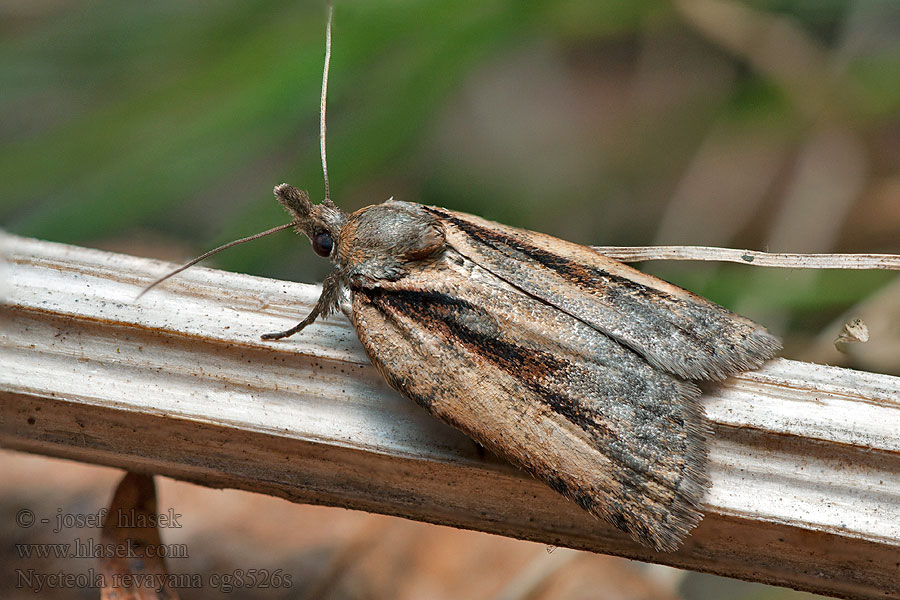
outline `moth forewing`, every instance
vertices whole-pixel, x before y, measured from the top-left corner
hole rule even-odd
[[[586,509],[630,534],[635,540],[661,550],[674,550],[702,516],[698,508],[706,484],[706,430],[695,387],[649,366],[639,355],[576,319],[539,300],[510,288],[507,284],[448,248],[439,259],[409,268],[407,275],[398,281],[372,281],[352,287],[352,321],[370,358],[392,385],[438,417],[529,472]]]
[[[546,235],[491,222],[475,216],[435,207],[428,207],[444,224],[448,245],[525,293],[532,295],[581,320],[638,352],[654,366],[687,379],[720,379],[734,373],[758,367],[781,347],[780,341],[754,322],[674,285],[627,266],[586,247]]]

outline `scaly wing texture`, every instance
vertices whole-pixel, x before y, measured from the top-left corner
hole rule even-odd
[[[586,509],[630,534],[634,539],[661,550],[674,550],[702,516],[697,507],[706,486],[707,429],[695,386],[652,367],[641,356],[578,319],[516,289],[449,248],[435,260],[421,262],[399,281],[355,282],[351,287],[353,323],[367,354],[392,386],[497,454],[522,467]]]
[[[637,352],[654,366],[687,379],[720,379],[734,373],[758,367],[781,348],[780,341],[759,325],[683,289],[624,265],[589,248],[542,234],[487,221],[478,217],[434,207],[424,207],[444,223],[447,244],[464,256],[524,293],[534,296],[601,331]]]

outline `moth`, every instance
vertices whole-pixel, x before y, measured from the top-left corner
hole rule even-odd
[[[275,196],[292,217],[291,223],[218,247],[157,281],[144,291],[219,250],[288,228],[308,236],[317,255],[331,259],[336,268],[324,280],[321,296],[308,316],[290,330],[262,335],[273,341],[297,334],[317,319],[339,311],[349,317],[370,360],[393,388],[496,454],[517,465],[591,513],[629,534],[635,541],[660,551],[675,551],[702,517],[701,502],[708,484],[708,440],[710,433],[694,380],[717,380],[761,365],[782,347],[778,339],[759,325],[690,292],[609,258],[588,247],[447,209],[391,200],[347,214],[330,201],[325,153],[325,105],[332,19],[329,11],[322,93],[320,132],[325,191],[323,203],[313,205],[307,193],[284,183],[274,188]]]
[[[330,258],[336,268],[324,280],[322,293],[311,313],[293,329],[261,336],[272,341],[294,335],[318,318],[340,311],[349,317],[367,354],[388,383],[431,413],[647,546],[663,551],[674,551],[701,518],[701,500],[709,482],[707,463],[709,429],[692,380],[713,380],[758,367],[780,349],[780,341],[761,326],[692,293],[609,258],[588,247],[446,209],[392,200],[347,214],[328,199],[315,205],[306,193],[284,183],[274,188],[276,198],[292,216],[293,229],[308,236],[317,255]]]

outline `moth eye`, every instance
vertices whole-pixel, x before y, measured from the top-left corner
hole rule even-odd
[[[326,232],[320,232],[314,237],[312,245],[315,253],[322,257],[326,257],[330,256],[334,246],[333,240],[330,234]]]

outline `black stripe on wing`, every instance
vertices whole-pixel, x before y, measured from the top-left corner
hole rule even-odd
[[[467,301],[442,292],[418,290],[383,290],[379,288],[359,289],[372,303],[386,314],[401,313],[417,321],[423,327],[438,333],[519,380],[542,400],[549,408],[594,437],[599,444],[612,434],[603,423],[603,416],[573,402],[565,395],[549,388],[541,382],[565,371],[569,365],[568,361],[550,352],[518,345],[502,338],[499,334],[499,328],[492,316],[485,310]]]

